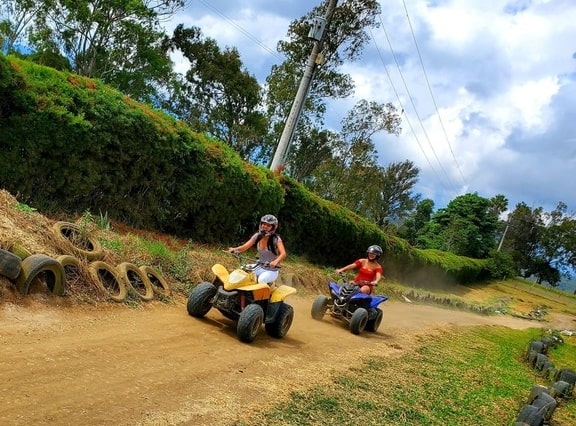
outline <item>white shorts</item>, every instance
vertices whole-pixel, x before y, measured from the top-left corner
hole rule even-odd
[[[269,284],[273,283],[278,277],[279,273],[279,271],[275,271],[269,270],[259,267],[254,271],[258,280],[258,283],[262,283]]]

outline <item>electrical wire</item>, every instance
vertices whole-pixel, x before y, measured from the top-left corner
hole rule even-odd
[[[422,129],[423,134],[429,145],[431,150],[435,157],[442,172],[451,186],[452,180],[449,176],[444,168],[428,135],[428,134],[416,107],[414,100],[403,74],[395,52],[387,32],[383,21],[380,14],[380,22],[392,56],[396,65],[399,74],[404,86],[408,99],[409,99],[415,114]],[[439,180],[446,189],[442,179]],[[425,150],[421,147],[423,154]]]
[[[439,111],[439,109],[432,90],[431,86],[418,45],[414,32],[413,28],[405,0],[403,0],[403,3],[406,14],[406,16],[420,63],[427,85],[428,89],[436,111],[437,116],[439,120],[442,130],[451,153],[453,159],[456,165],[463,183],[465,187],[467,184],[466,179],[465,179],[459,164],[456,158]]]
[[[384,60],[383,56],[379,47],[375,40],[371,29],[369,29],[370,34],[372,41],[373,41],[391,86],[396,96],[399,105],[403,112],[405,111],[403,104],[394,84],[387,66]],[[438,181],[443,184],[442,180],[431,163],[413,127],[408,115],[404,114],[404,118],[410,129],[412,133],[430,168],[435,175]],[[443,188],[447,191],[446,187]]]
[[[272,49],[266,45],[248,31],[238,24],[215,7],[211,5],[205,0],[199,0],[199,2],[207,8],[211,10],[219,15],[229,23],[237,29],[249,39],[251,40],[268,52],[274,55],[283,60],[286,59],[276,51]]]

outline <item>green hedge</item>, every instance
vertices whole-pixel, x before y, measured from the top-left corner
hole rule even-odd
[[[15,194],[19,200],[48,213],[100,213],[134,226],[167,232],[201,242],[227,243],[242,241],[255,231],[260,216],[266,213],[278,214],[280,221],[280,232],[290,253],[307,257],[310,261],[330,266],[342,266],[364,255],[368,245],[379,244],[384,248],[386,276],[419,285],[434,279],[458,282],[469,282],[486,278],[485,262],[436,251],[416,250],[403,240],[385,234],[374,224],[348,210],[318,197],[290,178],[278,178],[269,169],[247,164],[225,144],[194,132],[183,123],[164,113],[140,104],[97,81],[0,54],[0,186]]]

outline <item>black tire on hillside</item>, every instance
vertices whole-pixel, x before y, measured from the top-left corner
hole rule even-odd
[[[0,274],[12,280],[16,279],[20,273],[21,269],[22,259],[15,254],[11,252],[6,250],[0,249]]]
[[[91,279],[98,289],[107,297],[116,302],[124,302],[127,294],[127,289],[123,281],[117,268],[106,262],[98,260],[90,263],[88,267]]]
[[[63,296],[65,292],[65,272],[63,266],[55,259],[49,256],[42,254],[35,254],[28,257],[22,261],[21,269],[20,273],[16,279],[15,283],[18,290],[21,294],[26,295],[29,293],[31,284],[39,281],[45,283],[49,291],[58,296]]]
[[[350,322],[350,330],[353,334],[358,335],[364,330],[368,321],[368,311],[364,308],[357,308],[352,315]]]
[[[171,296],[171,289],[169,285],[162,274],[158,270],[151,266],[145,265],[140,266],[140,270],[147,276],[152,285],[154,293],[158,294],[162,294],[166,296]]]
[[[534,351],[537,353],[546,353],[546,347],[543,341],[537,340],[538,341],[534,341],[530,342],[529,346],[528,351]]]
[[[211,282],[202,282],[195,287],[191,292],[188,299],[187,306],[188,314],[194,317],[201,318],[205,316],[212,307],[212,300],[218,290]]]
[[[540,409],[532,405],[524,405],[520,411],[518,416],[515,422],[522,422],[529,426],[542,426],[544,423],[544,419]]]
[[[555,381],[562,381],[566,382],[570,384],[570,394],[573,391],[576,384],[576,374],[573,370],[566,368],[564,368],[557,371],[554,378]]]
[[[58,221],[51,227],[58,240],[74,254],[90,260],[103,260],[104,254],[102,246],[98,239],[90,235],[82,235],[82,230],[80,226],[74,223],[62,221]]]
[[[286,335],[292,324],[294,316],[294,309],[289,304],[282,303],[277,314],[274,322],[265,324],[265,329],[268,335],[272,337],[280,339]]]
[[[372,319],[369,319],[366,325],[365,329],[370,332],[376,332],[378,329],[382,321],[383,317],[383,311],[379,308],[374,308],[377,313],[376,312],[376,317]]]
[[[549,387],[548,392],[552,397],[557,398],[571,398],[571,390],[572,386],[568,383],[564,381],[557,381]]]
[[[130,262],[123,262],[116,266],[123,281],[124,279],[124,285],[128,288],[133,288],[142,301],[151,301],[154,297],[154,291],[151,283],[146,274],[136,265]]]
[[[545,378],[546,379],[548,379],[550,374],[550,370],[555,367],[553,363],[549,360],[548,360],[543,363],[541,371],[541,376]]]
[[[261,306],[256,304],[249,304],[241,313],[237,325],[237,334],[241,342],[250,343],[255,339],[259,332],[264,319],[264,312]]]
[[[527,362],[529,365],[529,366],[533,368],[535,365],[536,358],[538,354],[539,353],[534,350],[530,350],[527,356]]]
[[[542,371],[543,369],[544,363],[549,361],[548,356],[543,353],[538,353],[535,360],[534,365],[534,369],[537,371]]]
[[[313,319],[318,320],[322,320],[324,316],[329,302],[329,298],[324,295],[317,295],[313,302],[311,309],[311,315]]]
[[[548,393],[544,392],[534,399],[530,405],[537,407],[540,411],[543,417],[545,422],[549,422],[557,406],[557,402],[554,397],[550,396]]]
[[[545,386],[541,385],[533,385],[531,389],[528,399],[526,403],[527,405],[531,405],[532,401],[534,401],[537,397],[543,393],[549,392]]]

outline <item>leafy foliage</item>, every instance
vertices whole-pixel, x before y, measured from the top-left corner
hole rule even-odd
[[[172,16],[185,5],[185,0],[118,0],[111,2],[83,0],[41,0],[14,2],[7,0],[5,9],[7,18],[4,28],[6,51],[14,51],[16,42],[22,41],[25,30],[27,35],[27,46],[32,49],[31,59],[66,70],[68,65],[76,74],[100,79],[141,101],[152,102],[160,96],[159,86],[168,86],[173,77],[172,65],[165,46],[165,35],[160,25],[161,21]]]
[[[256,79],[244,70],[238,51],[234,48],[221,51],[215,40],[202,37],[201,30],[195,27],[187,28],[180,24],[175,30],[170,42],[171,50],[180,50],[190,63],[190,67],[186,72],[185,79],[174,93],[167,107],[179,117],[190,124],[196,130],[206,132],[216,138],[227,143],[245,160],[256,159],[260,154],[261,139],[266,135],[268,123],[261,109],[262,99],[261,89]]]
[[[498,218],[491,207],[491,201],[478,195],[477,193],[461,195],[449,202],[446,208],[438,210],[431,218],[431,223],[424,236],[430,247],[464,256],[475,258],[486,258],[494,245],[494,237],[498,222]]]

